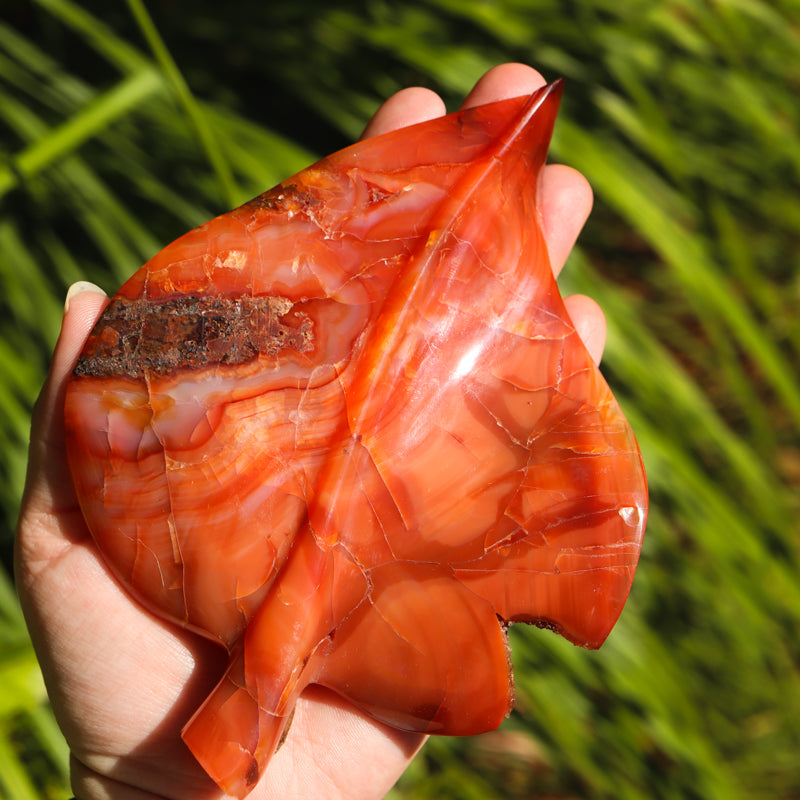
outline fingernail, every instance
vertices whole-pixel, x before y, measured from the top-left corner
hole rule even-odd
[[[68,311],[71,300],[78,294],[86,292],[94,292],[106,296],[106,294],[103,289],[93,283],[86,281],[79,281],[69,286],[66,296],[64,306],[64,315]]]

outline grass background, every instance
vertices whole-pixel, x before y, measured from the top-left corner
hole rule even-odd
[[[56,338],[65,288],[76,279],[93,279],[111,292],[147,258],[184,231],[273,185],[318,157],[351,142],[382,98],[405,85],[424,84],[442,92],[452,109],[486,68],[504,60],[521,60],[568,81],[552,157],[583,170],[596,190],[596,209],[563,278],[564,292],[588,292],[601,302],[610,321],[605,370],[640,438],[651,486],[651,520],[637,580],[620,623],[601,652],[584,652],[543,631],[518,628],[511,631],[519,708],[498,732],[470,739],[433,739],[391,795],[392,799],[578,798],[800,798],[800,566],[798,559],[800,464],[800,125],[800,2],[796,0],[391,0],[275,2],[172,0],[145,8],[139,0],[4,0],[0,22],[0,557],[0,797],[19,800],[69,797],[66,748],[55,725],[13,591],[10,565],[13,531],[24,475],[29,414]]]

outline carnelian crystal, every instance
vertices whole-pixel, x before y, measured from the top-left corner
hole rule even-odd
[[[505,628],[511,620],[551,627],[579,645],[598,648],[615,624],[627,597],[639,555],[647,511],[646,479],[633,433],[569,318],[555,283],[538,219],[537,192],[561,93],[559,81],[531,95],[470,109],[361,142],[315,164],[267,193],[181,237],[150,260],[121,288],[91,334],[68,388],[66,418],[70,465],[84,515],[100,551],[131,594],[150,611],[225,645],[231,661],[218,686],[183,729],[183,738],[208,773],[227,794],[244,798],[264,772],[305,686],[326,685],[380,721],[409,731],[469,735],[495,728],[514,703]]]

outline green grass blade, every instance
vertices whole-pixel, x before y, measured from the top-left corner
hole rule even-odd
[[[691,235],[689,227],[680,223],[678,214],[669,212],[670,191],[661,185],[657,177],[615,144],[601,141],[564,120],[559,128],[556,153],[569,154],[571,163],[586,174],[606,200],[638,229],[674,272],[685,294],[687,304],[696,308],[700,324],[713,326],[717,319],[726,326],[722,332],[711,331],[712,338],[725,335],[735,338],[763,372],[795,421],[800,426],[800,387],[793,368],[773,342],[766,338],[751,312],[710,257],[701,238]],[[635,176],[635,180],[619,181],[620,175]]]
[[[8,735],[0,725],[0,788],[4,789],[6,799],[11,800],[41,800],[41,796],[28,776],[25,766],[19,759],[10,741]]]
[[[236,185],[227,160],[220,147],[215,134],[208,122],[205,114],[193,95],[152,20],[142,0],[127,0],[128,5],[152,51],[161,69],[174,90],[197,132],[199,139],[218,178],[226,201],[232,208],[244,200]]]
[[[82,41],[88,43],[118,69],[123,72],[136,72],[149,65],[149,60],[135,47],[116,34],[113,30],[100,19],[72,0],[32,0],[35,4],[50,14],[57,20],[80,37]]]
[[[0,198],[22,181],[31,178],[76,149],[87,140],[106,128],[115,120],[129,113],[132,109],[162,92],[164,85],[160,75],[152,69],[143,69],[126,78],[54,129],[14,157],[12,165],[0,166]]]

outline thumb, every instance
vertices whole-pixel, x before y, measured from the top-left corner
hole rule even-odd
[[[22,505],[22,516],[32,508],[43,511],[56,510],[74,503],[71,481],[66,473],[63,410],[67,380],[76,362],[81,349],[97,319],[107,304],[108,298],[101,288],[87,282],[78,282],[68,289],[61,331],[54,352],[47,378],[33,409],[29,454],[28,471]]]
[[[71,367],[77,359],[80,350],[102,311],[108,303],[107,295],[101,288],[91,282],[80,281],[71,285],[67,292],[64,308],[64,319],[61,332],[54,356],[54,363],[62,361]]]

